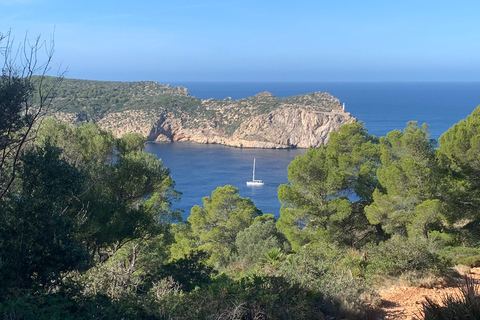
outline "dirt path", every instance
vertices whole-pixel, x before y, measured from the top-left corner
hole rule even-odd
[[[381,298],[383,315],[378,319],[406,319],[410,320],[417,319],[422,319],[421,314],[422,302],[425,301],[425,297],[428,297],[434,301],[440,302],[441,298],[447,294],[453,294],[459,292],[458,285],[463,281],[463,277],[453,282],[450,285],[428,289],[427,288],[405,287],[394,287],[379,291]],[[480,282],[480,268],[472,268],[469,273],[468,276]]]

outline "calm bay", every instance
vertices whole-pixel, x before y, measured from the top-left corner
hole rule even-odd
[[[462,82],[448,83],[444,82],[408,83],[395,82],[379,83],[372,82],[358,83],[340,82],[336,83],[318,82],[217,82],[174,82],[170,85],[187,87],[191,95],[204,99],[210,98],[221,99],[228,97],[239,99],[267,91],[278,97],[285,97],[319,91],[328,92],[346,104],[346,111],[365,123],[370,134],[381,136],[395,129],[402,130],[407,122],[413,120],[428,124],[433,138],[438,140],[441,134],[458,121],[468,116],[480,103],[480,82]],[[216,187],[229,184],[239,188],[240,196],[251,198],[259,209],[266,213],[271,213],[278,217],[280,205],[277,195],[277,189],[280,184],[287,183],[287,165],[297,156],[306,153],[305,149],[275,150],[234,148],[217,145],[205,145],[189,143],[151,143],[147,144],[146,151],[158,156],[171,171],[177,189],[183,193],[182,200],[174,207],[184,210],[184,220],[194,205],[202,205],[202,197],[209,196]],[[247,187],[245,182],[252,179],[253,158],[256,158],[256,178],[264,180],[264,187]]]

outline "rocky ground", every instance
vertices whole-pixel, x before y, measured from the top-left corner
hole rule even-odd
[[[464,281],[463,276],[467,275],[473,279],[478,283],[480,283],[480,268],[474,268],[467,270],[459,270],[460,276],[451,280],[448,284],[436,286],[432,288],[424,288],[401,286],[394,286],[387,289],[380,290],[379,292],[382,302],[382,312],[378,320],[389,319],[406,319],[411,320],[418,319],[422,319],[422,302],[425,301],[425,297],[429,297],[432,301],[440,302],[442,297],[449,294],[455,294],[459,292],[458,286]]]

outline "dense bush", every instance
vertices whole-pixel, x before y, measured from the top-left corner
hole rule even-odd
[[[236,253],[232,258],[233,261],[241,261],[252,264],[261,260],[270,249],[278,248],[288,252],[290,250],[288,242],[282,234],[278,232],[275,225],[275,221],[272,215],[272,219],[255,223],[237,234],[235,243],[236,249]]]
[[[334,315],[331,310],[325,310],[325,304],[321,294],[302,289],[297,285],[292,285],[283,278],[274,276],[252,276],[234,280],[224,275],[220,275],[208,286],[191,292],[187,294],[172,289],[171,284],[165,283],[168,293],[155,296],[155,302],[150,305],[151,315],[161,319],[239,319],[318,319],[328,315]]]
[[[438,254],[445,259],[450,261],[454,264],[459,264],[472,267],[476,267],[480,266],[480,248],[464,247],[456,247],[448,246],[438,251]]]
[[[360,318],[370,311],[377,305],[378,300],[375,293],[371,290],[366,282],[356,274],[358,268],[364,269],[363,258],[349,253],[330,245],[317,245],[313,245],[300,249],[297,253],[289,255],[283,263],[278,267],[278,274],[283,276],[291,283],[295,283],[305,289],[321,293],[325,298],[325,305],[334,313],[344,318],[348,317],[353,319]]]
[[[448,262],[440,258],[437,254],[430,252],[427,241],[420,239],[411,239],[396,235],[390,239],[380,243],[377,245],[371,244],[366,247],[368,264],[366,270],[366,277],[373,277],[381,276],[392,277],[397,277],[409,272],[416,272],[419,276],[431,274],[439,274],[449,266]]]
[[[108,297],[99,294],[91,297],[87,297],[79,295],[75,296],[70,295],[63,292],[52,294],[41,293],[31,290],[12,292],[0,301],[0,319],[11,320],[50,320],[55,319],[70,320],[93,319],[119,320],[122,319],[147,319],[142,312],[138,312],[133,313],[127,309],[128,304],[124,304],[123,301],[113,301]]]

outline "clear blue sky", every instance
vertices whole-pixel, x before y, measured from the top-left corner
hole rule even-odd
[[[170,1],[120,0],[115,1],[91,0],[74,1],[64,0],[0,0],[0,32],[6,33],[10,28],[18,41],[22,39],[27,31],[31,37],[40,34],[48,40],[55,29],[55,63],[68,68],[67,78],[128,81],[146,80],[165,81],[439,81],[480,81],[480,1],[367,0],[267,1],[235,0]]]

